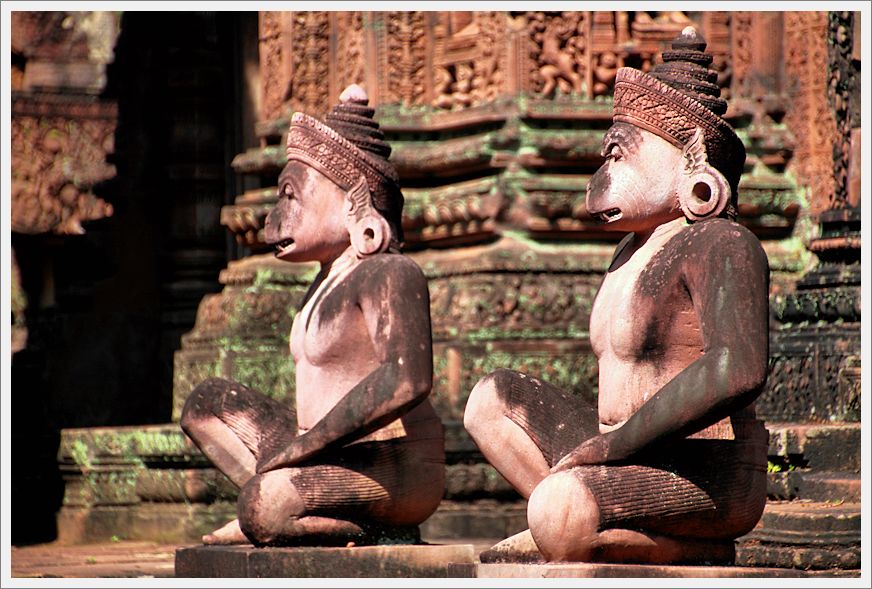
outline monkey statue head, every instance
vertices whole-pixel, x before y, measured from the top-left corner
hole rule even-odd
[[[276,247],[276,256],[287,261],[324,261],[334,258],[351,245],[359,258],[401,248],[403,238],[401,218],[404,201],[395,167],[388,160],[391,150],[375,120],[365,92],[359,85],[351,85],[344,90],[337,105],[326,116],[323,123],[301,112],[293,113],[287,137],[287,164],[280,174],[278,184],[278,202],[268,216],[265,225],[266,242]]]
[[[719,216],[734,219],[737,213],[738,185],[745,159],[744,146],[732,128],[722,117],[727,108],[716,83],[717,72],[708,68],[713,56],[704,52],[706,41],[689,25],[673,42],[671,51],[663,52],[663,63],[655,66],[650,74],[626,67],[619,70],[616,77],[614,100],[614,123],[604,136],[602,155],[606,160],[588,183],[586,202],[587,212],[609,228],[626,231],[644,231],[681,216],[692,222]]]

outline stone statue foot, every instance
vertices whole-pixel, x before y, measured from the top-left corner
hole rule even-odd
[[[731,540],[717,540],[675,537],[627,529],[610,529],[599,533],[592,547],[591,561],[656,564],[694,564],[725,565],[732,564],[735,560],[735,542]]]
[[[326,546],[360,546],[382,544],[413,544],[420,543],[420,532],[417,526],[402,527],[365,523],[357,523],[345,520],[314,516],[306,516],[289,520],[281,533],[269,542],[255,543],[256,545],[309,546],[313,545]]]
[[[358,524],[350,521],[318,516],[306,516],[289,520],[281,533],[271,542],[266,543],[272,545],[299,546],[311,545],[340,546],[359,544],[366,536],[364,529]]]
[[[498,543],[489,549],[479,554],[480,562],[484,563],[523,562],[527,563],[532,562],[545,562],[535,543],[529,529],[514,535]]]
[[[209,545],[249,544],[249,541],[243,533],[240,528],[238,519],[234,519],[220,528],[207,535],[202,536],[202,543]]]

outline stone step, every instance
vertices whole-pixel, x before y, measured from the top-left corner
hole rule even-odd
[[[817,471],[860,472],[861,427],[859,423],[818,424],[806,423],[772,423],[766,422],[766,426],[770,433],[769,450],[770,461],[783,459],[785,468],[789,466],[808,468]]]
[[[801,501],[790,501],[788,502],[771,502],[767,504],[761,519],[761,527],[790,531],[801,531],[813,534],[828,532],[851,532],[858,542],[861,525],[861,508],[860,503],[845,503],[835,504],[823,502]]]
[[[471,578],[665,578],[780,578],[845,576],[850,577],[859,576],[859,571],[808,571],[785,568],[730,566],[649,565],[592,563],[558,563],[536,564],[501,563],[495,564],[469,563],[448,565],[448,577]]]
[[[809,570],[836,569],[857,569],[860,565],[860,503],[834,503],[801,501],[768,502],[760,522],[750,533],[737,540],[737,564],[758,567],[785,567]]]
[[[860,502],[861,480],[859,474],[852,472],[817,472],[806,469],[799,469],[787,472],[769,473],[768,487],[767,491],[770,498],[785,500],[801,499],[822,502]]]
[[[845,502],[849,503],[860,502],[861,490],[861,481],[859,475],[854,473],[822,472],[816,473],[803,473],[798,498],[821,502]]]

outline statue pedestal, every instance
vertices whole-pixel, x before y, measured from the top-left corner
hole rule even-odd
[[[646,565],[589,563],[530,564],[508,563],[489,564],[473,563],[449,564],[448,569],[448,577],[473,578],[759,578],[763,577],[778,578],[817,576],[857,576],[858,572],[806,571],[791,569],[732,566]]]
[[[420,578],[448,576],[448,563],[473,564],[475,554],[472,543],[449,545],[387,545],[344,548],[306,547],[283,547],[256,548],[250,545],[216,546],[197,546],[177,550],[175,565],[176,577],[277,578],[284,577],[313,578]]]

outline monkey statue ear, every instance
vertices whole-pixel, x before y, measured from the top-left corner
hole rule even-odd
[[[370,191],[365,177],[361,175],[357,183],[351,188],[346,197],[346,227],[349,232],[351,243],[358,257],[361,258],[386,251],[390,244],[391,230],[389,225],[382,215],[372,207]]]
[[[722,213],[729,203],[731,198],[731,189],[725,177],[715,168],[708,163],[706,148],[702,129],[697,128],[693,136],[683,149],[684,169],[685,178],[679,189],[679,204],[684,215],[691,221],[696,221],[716,217]]]

